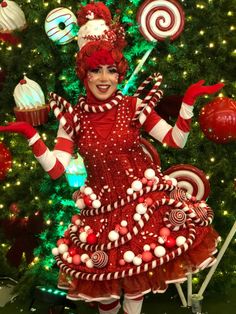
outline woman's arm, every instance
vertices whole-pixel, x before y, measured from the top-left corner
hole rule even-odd
[[[52,179],[56,179],[60,177],[64,172],[70,161],[74,148],[74,142],[64,130],[60,124],[57,135],[57,141],[53,151],[50,151],[40,137],[38,133],[31,125],[26,122],[14,122],[4,126],[0,126],[0,132],[12,132],[21,134],[26,137],[33,152],[35,157],[39,162],[45,171],[49,174]]]
[[[191,123],[191,119],[193,116],[193,106],[197,98],[197,97],[205,95],[214,93],[220,90],[224,85],[223,83],[219,83],[211,86],[203,86],[204,82],[203,80],[197,83],[190,86],[187,90],[184,96],[183,100],[177,120],[174,126],[172,126],[163,119],[153,110],[151,111],[143,125],[144,129],[153,137],[162,143],[172,147],[182,148],[185,146],[190,130]]]

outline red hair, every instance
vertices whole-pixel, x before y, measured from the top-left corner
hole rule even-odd
[[[101,41],[93,41],[86,44],[78,53],[76,59],[76,70],[77,74],[81,81],[83,81],[87,75],[87,71],[100,65],[110,65],[115,64],[119,75],[119,82],[122,81],[126,73],[128,66],[127,62],[122,53],[119,49],[114,47],[112,44],[107,41]]]
[[[105,20],[106,24],[108,25],[110,24],[112,19],[110,11],[106,5],[104,3],[100,2],[95,2],[97,3],[90,3],[83,7],[81,7],[77,13],[77,17],[78,25],[81,26],[83,25],[89,20],[87,16],[92,12],[94,14],[94,18],[92,19],[101,19]]]

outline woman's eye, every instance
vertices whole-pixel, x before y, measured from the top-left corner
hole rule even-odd
[[[111,73],[117,73],[117,69],[115,68],[110,68],[109,71]]]
[[[99,68],[96,68],[89,70],[89,72],[94,73],[99,73]]]

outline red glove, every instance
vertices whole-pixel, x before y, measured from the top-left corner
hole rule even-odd
[[[205,80],[200,80],[200,81],[190,86],[187,90],[184,96],[183,101],[185,103],[189,105],[193,105],[195,102],[197,98],[197,97],[205,95],[212,94],[220,90],[224,85],[223,83],[218,83],[214,85],[208,86],[203,86],[203,85],[205,82]]]
[[[29,123],[25,122],[12,122],[10,123],[9,123],[5,126],[0,126],[0,132],[12,132],[21,134],[27,138],[28,140],[32,138],[33,136],[37,134],[37,132]]]

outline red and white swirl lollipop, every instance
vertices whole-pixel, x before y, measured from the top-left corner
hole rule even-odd
[[[181,165],[176,165],[169,168],[165,171],[164,170],[164,174],[176,179],[178,183],[176,187],[183,189],[187,193],[194,197],[198,200],[206,200],[210,192],[210,185],[203,171],[191,165],[183,164],[179,164]]]
[[[137,23],[138,21],[140,31],[145,38],[150,41],[164,41],[168,36],[172,40],[174,40],[180,35],[183,30],[184,26],[184,19],[185,15],[183,9],[177,1],[173,0],[146,0],[140,7],[137,14]]]

